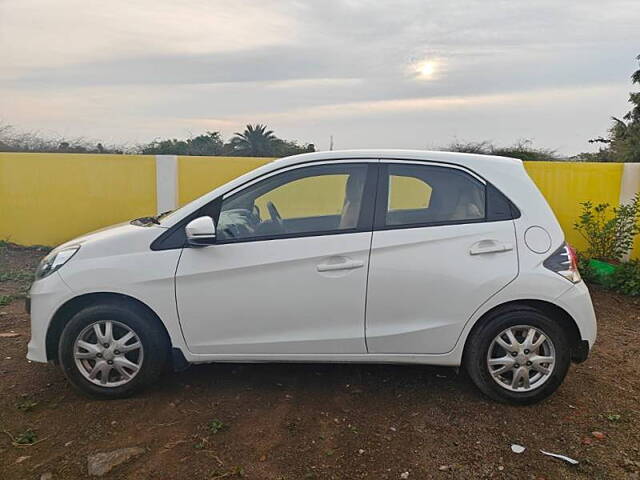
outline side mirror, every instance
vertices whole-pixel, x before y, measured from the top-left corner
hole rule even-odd
[[[192,246],[205,246],[214,244],[216,237],[216,230],[215,223],[210,216],[202,216],[191,221],[186,225],[185,230],[188,244]]]

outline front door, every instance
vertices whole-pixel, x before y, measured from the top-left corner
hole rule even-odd
[[[380,185],[371,254],[367,311],[367,342],[370,353],[437,354],[449,352],[454,346],[466,322],[477,308],[517,276],[518,270],[515,231],[508,201],[495,189],[470,173],[457,167],[409,163],[381,163]]]
[[[310,354],[365,353],[364,316],[369,255],[372,232],[375,173],[368,162],[335,162],[299,166],[264,177],[223,197],[217,219],[217,244],[202,248],[184,248],[176,274],[176,291],[179,316],[188,347],[195,354]]]

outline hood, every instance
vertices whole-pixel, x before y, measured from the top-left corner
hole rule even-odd
[[[93,231],[84,235],[77,237],[62,244],[56,248],[56,250],[73,245],[81,245],[82,247],[79,252],[85,256],[90,249],[95,253],[99,252],[104,255],[118,253],[125,251],[131,252],[140,248],[149,248],[150,243],[167,229],[165,227],[153,224],[142,226],[134,225],[128,222],[125,222]]]

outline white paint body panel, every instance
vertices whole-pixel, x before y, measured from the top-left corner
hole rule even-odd
[[[367,270],[371,233],[359,233],[226,244],[202,248],[184,249],[176,277],[176,295],[181,322],[190,351],[199,354],[278,354],[366,353],[364,338],[365,305]],[[361,262],[362,267],[348,270],[319,272],[317,266],[348,261]]]
[[[244,362],[288,361],[414,363],[459,366],[468,334],[481,316],[498,305],[519,300],[541,300],[560,306],[574,319],[582,338],[593,345],[598,327],[585,284],[574,285],[541,265],[548,255],[562,244],[565,238],[551,210],[518,159],[437,152],[366,150],[305,154],[275,161],[218,188],[164,218],[160,226],[142,227],[126,224],[85,235],[65,244],[81,244],[78,253],[55,274],[35,282],[31,289],[32,331],[28,359],[47,362],[45,340],[52,318],[61,306],[80,295],[105,292],[124,294],[146,304],[159,317],[169,333],[173,348],[181,350],[188,362],[201,363],[219,361]],[[202,206],[248,182],[283,168],[314,162],[345,159],[367,162],[370,158],[433,162],[468,168],[497,187],[518,206],[523,215],[514,221],[384,231],[324,236],[154,251],[149,248],[152,242],[166,230]],[[475,241],[491,237],[512,242],[515,249],[493,254],[472,256],[463,254]],[[534,224],[544,227],[552,242],[548,253],[537,254],[524,246],[525,231]],[[317,272],[317,265],[340,256],[363,263],[363,267],[354,270]],[[371,241],[373,245],[369,275],[367,276]]]
[[[100,230],[65,243],[61,247],[80,243],[80,248],[71,261],[56,273],[33,283],[30,293],[32,309],[31,318],[33,333],[28,358],[34,361],[46,361],[46,349],[44,343],[47,329],[56,311],[68,301],[81,295],[106,292],[126,295],[144,303],[161,318],[175,347],[186,350],[175,306],[174,276],[181,250],[151,251],[148,245],[166,229],[157,226],[141,227],[127,224]]]
[[[367,343],[370,353],[417,353],[442,354],[452,350],[465,323],[479,307],[517,276],[518,267],[513,220],[506,221],[379,231],[373,233],[367,308]],[[494,253],[470,255],[471,248],[479,242],[489,240],[512,246],[510,250]]]

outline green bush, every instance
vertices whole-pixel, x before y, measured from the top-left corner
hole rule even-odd
[[[590,259],[583,254],[579,252],[577,254],[578,256],[577,261],[578,265],[578,269],[583,280],[589,283],[597,283],[597,274],[589,262]]]
[[[594,204],[589,201],[581,203],[582,212],[578,220],[574,225],[574,229],[580,233],[588,242],[588,247],[585,255],[589,258],[606,261],[619,262],[632,248],[635,236],[640,232],[640,193],[638,193],[629,204],[622,204],[613,208],[607,203]]]
[[[640,296],[640,260],[633,260],[628,262],[620,264],[614,273],[606,279],[605,286],[619,293],[632,296]]]

